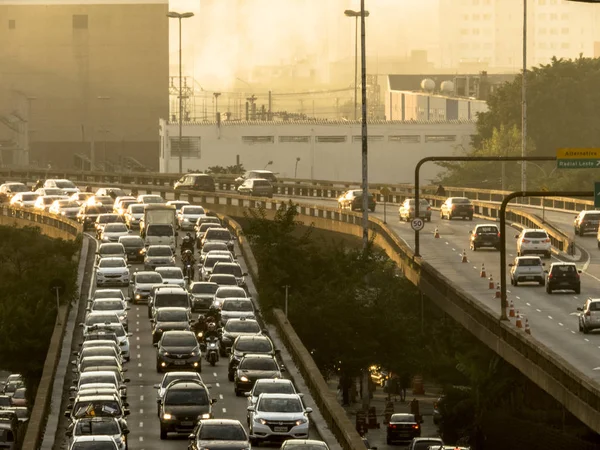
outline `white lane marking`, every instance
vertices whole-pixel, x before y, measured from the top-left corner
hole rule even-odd
[[[600,367],[596,367],[591,370],[597,371],[595,370],[600,370]]]
[[[141,354],[137,354],[137,359],[141,359]]]
[[[215,372],[213,372],[213,374],[216,378],[217,377],[217,373]]]
[[[564,327],[563,323],[559,322],[558,325],[562,327],[563,325]]]
[[[136,332],[139,332],[139,328],[136,328]]]
[[[142,395],[140,395],[140,401],[143,402],[144,400],[144,396]]]
[[[577,312],[573,312],[568,315],[572,316],[579,316],[579,313]]]
[[[585,338],[584,337],[584,341],[589,342],[589,339]]]
[[[142,362],[138,363],[138,367],[142,367],[142,363],[140,363]]]
[[[139,335],[138,337],[137,335],[136,340],[138,340],[139,342],[140,338]]]
[[[456,249],[454,248],[452,248],[452,251],[456,251]]]
[[[547,317],[551,320],[553,319],[552,316],[548,315]]]
[[[137,314],[137,318],[141,317],[139,316],[141,315]],[[139,308],[138,309],[139,311]]]
[[[137,348],[139,350],[141,348],[139,344],[138,343]]]
[[[223,400],[223,398],[224,398],[222,394],[219,394],[219,399]]]
[[[224,413],[228,412],[226,410],[226,408],[222,408],[222,412]]]
[[[536,309],[537,312],[541,312],[541,310],[540,309]]]
[[[143,428],[143,422],[140,422],[139,425],[140,428]]]
[[[218,383],[215,383],[216,387],[220,387],[220,383],[216,382]]]
[[[571,330],[571,333],[574,334],[575,334],[575,331]]]
[[[142,442],[143,442],[144,439],[143,436],[139,436],[139,441]]]
[[[143,408],[142,410],[141,408],[139,411],[140,414],[143,414],[144,412]]]
[[[144,374],[140,373],[137,375],[141,378],[143,375]]]
[[[475,266],[472,267],[475,269],[477,269],[477,267]]]
[[[136,325],[139,325],[139,321],[136,321]]]
[[[448,245],[449,245],[449,242],[446,241],[445,244]]]
[[[576,296],[572,297],[577,300],[579,298]],[[599,281],[600,281],[600,280],[599,279]]]

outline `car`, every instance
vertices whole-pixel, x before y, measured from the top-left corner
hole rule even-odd
[[[14,426],[14,425],[7,421],[0,421],[0,445],[1,443],[5,449],[13,450],[18,448],[18,426]]]
[[[391,415],[386,431],[386,443],[390,445],[397,441],[410,441],[416,437],[420,437],[421,433],[421,427],[420,422],[422,421],[413,414],[401,413]]]
[[[163,440],[167,438],[169,432],[181,433],[185,433],[189,434],[196,426],[199,421],[213,418],[212,410],[212,406],[217,400],[214,398],[210,398],[208,388],[201,381],[185,380],[177,380],[172,382],[166,387],[164,395],[160,405],[160,439]]]
[[[256,404],[247,408],[250,413],[250,423],[249,428],[250,442],[254,445],[264,441],[292,439],[308,439],[310,426],[309,415],[312,411],[312,408],[305,408],[299,395],[295,394],[274,394],[264,393],[259,396]]]
[[[191,190],[198,191],[215,192],[215,181],[212,176],[208,174],[198,173],[189,173],[182,176],[174,185],[174,190]]]
[[[114,200],[115,199],[119,197],[121,197],[128,196],[127,192],[121,188],[115,187],[102,187],[97,190],[95,194],[96,196],[109,197]]]
[[[80,209],[80,207],[77,203],[72,201],[73,200],[66,199],[62,200],[58,200],[54,201],[48,210],[49,213],[54,214],[68,218],[72,219],[76,219]]]
[[[263,378],[282,378],[282,373],[286,369],[279,365],[274,355],[264,354],[244,354],[241,359],[234,373],[234,391],[236,396],[240,396],[245,392],[250,391],[253,387],[256,380]]]
[[[241,195],[255,196],[273,198],[274,189],[272,185],[268,180],[261,178],[251,178],[243,181],[241,185],[237,187],[237,192]]]
[[[471,200],[465,197],[450,197],[441,205],[440,210],[440,217],[443,221],[444,218],[451,220],[456,217],[461,217],[464,219],[468,218],[469,220],[473,220],[474,212],[474,208]]]
[[[222,252],[217,253],[207,254],[205,258],[199,263],[201,264],[200,271],[200,279],[204,281],[208,280],[212,274],[213,269],[216,264],[220,262],[233,262],[234,260],[230,252],[226,253]],[[237,280],[236,283],[237,286]]]
[[[177,285],[164,284],[157,287],[149,297],[148,306],[148,314],[149,318],[156,318],[156,314],[158,309],[166,307],[181,307],[187,309],[191,314],[191,306],[189,296],[186,290]]]
[[[139,236],[127,235],[123,235],[118,238],[118,243],[124,246],[128,262],[143,262],[144,258],[144,254],[142,250],[146,249],[145,248],[144,240]]]
[[[0,408],[7,408],[12,406],[11,399],[12,395],[14,395],[14,391],[11,395],[9,395],[3,394],[5,395],[0,395]]]
[[[281,444],[280,450],[329,450],[328,445],[323,441],[316,440],[312,439],[287,439]]]
[[[580,294],[581,290],[581,283],[580,274],[582,271],[577,269],[576,263],[564,262],[558,262],[556,263],[552,263],[547,272],[546,285],[546,291],[549,295],[556,290],[573,290],[576,294]]]
[[[256,178],[265,179],[272,183],[272,184],[277,183],[277,179],[273,172],[268,170],[250,170],[245,172],[245,173],[234,180],[235,188],[239,187],[245,180],[250,179]]]
[[[117,370],[122,373],[126,372],[127,369],[123,369],[123,368],[117,357],[111,356],[91,356],[84,358],[82,358],[73,370],[74,373],[80,373],[85,371],[91,367],[102,367],[111,368],[111,370]]]
[[[70,408],[65,411],[65,417],[70,418],[73,422],[78,419],[89,417],[103,417],[124,418],[130,414],[129,410],[124,407],[119,397],[114,395],[93,395],[89,396],[78,396]]]
[[[127,427],[125,421],[112,417],[91,417],[87,418],[78,419],[73,423],[71,423],[65,433],[67,437],[70,437],[72,441],[82,436],[110,436],[116,442],[118,450],[128,450],[127,437],[130,431]]]
[[[399,208],[399,220],[407,222],[415,218],[415,199],[406,199]],[[431,221],[431,217],[432,213],[431,206],[426,199],[419,199],[419,216],[429,222]]]
[[[221,338],[219,344],[220,355],[224,356],[228,355],[233,343],[238,336],[245,335],[262,335],[263,330],[255,319],[251,319],[243,317],[239,318],[230,318],[223,327]]]
[[[521,282],[535,282],[544,287],[546,274],[545,276],[544,264],[539,256],[521,256],[515,258],[513,263],[509,264],[510,269],[510,279],[511,285],[516,286]]]
[[[124,258],[120,257],[107,257],[101,259],[95,267],[96,271],[96,286],[118,285],[123,286],[128,286],[130,278],[129,271],[130,266]]]
[[[434,425],[439,425],[441,422],[442,417],[441,410],[441,404],[444,400],[444,396],[443,395],[437,399],[436,400],[433,404],[433,421]]]
[[[475,251],[480,248],[490,247],[500,251],[500,232],[498,226],[494,224],[478,224],[470,231],[469,244],[471,250]]]
[[[164,204],[166,203],[165,199],[161,196],[156,194],[142,194],[137,197],[137,202],[145,205],[152,204]]]
[[[93,301],[87,309],[88,312],[112,312],[116,313],[119,319],[127,331],[128,329],[128,316],[127,312],[130,308],[125,301],[119,298],[113,299],[100,299]]]
[[[133,273],[129,288],[129,295],[134,304],[145,302],[147,303],[152,287],[156,285],[160,285],[164,284],[162,276],[154,271],[139,271]]]
[[[72,195],[79,192],[79,188],[71,181],[67,179],[47,179],[44,183],[43,188],[54,188],[59,189],[66,195]]]
[[[199,223],[202,218],[200,218],[194,227],[196,243],[196,247],[201,250],[202,246],[202,239],[206,233],[210,228],[223,228],[220,223],[212,222],[207,222]],[[229,250],[229,247],[226,248]]]
[[[124,295],[121,289],[109,288],[105,288],[103,289],[96,289],[92,295],[88,300],[89,303],[97,299],[108,298],[119,298],[128,302],[129,298]]]
[[[87,330],[87,332],[84,331],[84,340],[89,338],[88,334],[102,332],[99,336],[100,337],[104,334],[108,334],[113,333],[115,334],[119,345],[121,349],[122,355],[124,361],[130,361],[130,349],[129,336],[132,336],[132,333],[127,333],[121,323],[112,323],[108,325],[104,324],[98,325]]]
[[[191,299],[191,304],[192,312],[207,312],[213,302],[216,293],[219,288],[218,284],[214,283],[204,282],[192,282],[188,289]]]
[[[33,207],[36,211],[48,212],[53,203],[58,200],[67,200],[69,197],[62,195],[40,195],[36,200]]]
[[[210,251],[229,252],[235,260],[236,256],[230,252],[228,247],[225,242],[211,241],[213,242],[207,242],[201,249],[199,257],[200,260],[203,260]]]
[[[243,426],[238,420],[228,419],[209,419],[200,421],[189,438],[190,442],[188,450],[218,449],[237,450],[249,450],[251,447],[248,436]]]
[[[9,202],[15,194],[20,193],[30,192],[30,188],[23,183],[19,182],[8,182],[0,185],[0,202]]]
[[[172,284],[180,286],[183,288],[186,286],[186,281],[182,270],[180,267],[168,266],[162,267],[156,267],[155,271],[160,274],[162,278],[164,283]]]
[[[135,203],[129,205],[126,210],[123,216],[126,224],[130,230],[139,230],[141,221],[144,215],[145,206],[147,206],[143,204]]]
[[[123,223],[107,223],[102,229],[100,233],[99,240],[102,242],[118,242],[121,237],[126,237],[130,232],[126,225]]]
[[[31,192],[19,192],[11,197],[10,202],[10,206],[27,207],[34,207],[36,201],[39,196],[38,194]]]
[[[203,382],[200,374],[196,372],[192,371],[172,371],[164,374],[164,375],[160,383],[154,384],[154,388],[157,389],[157,414],[160,418],[160,411],[161,403],[168,385],[175,381],[197,381],[201,383]]]
[[[578,327],[580,332],[587,334],[591,331],[600,328],[600,299],[588,298],[585,302],[582,307],[578,307],[576,311],[579,311],[578,320]]]
[[[151,245],[145,249],[144,254],[144,270],[154,270],[160,266],[175,266],[175,256],[172,249],[169,245]]]
[[[437,450],[443,446],[443,440],[439,438],[431,437],[415,437],[408,446],[407,450],[428,450],[432,448]],[[453,450],[456,447],[452,447]]]
[[[24,387],[20,387],[16,389],[14,393],[10,399],[12,407],[13,406],[21,406],[26,407],[28,406],[27,397],[26,392],[27,394],[27,389]]]
[[[77,392],[86,388],[86,386],[98,385],[98,384],[115,386],[119,391],[123,391],[126,387],[122,382],[126,383],[130,381],[129,379],[120,380],[114,372],[110,371],[88,371],[80,374],[78,379],[73,381],[73,385],[70,389],[71,392]]]
[[[235,276],[238,286],[242,287],[246,285],[245,277],[248,276],[248,273],[243,271],[239,263],[235,262],[217,262],[213,267],[212,271],[212,275],[219,274],[230,274]]]
[[[179,229],[186,231],[194,230],[194,227],[198,219],[206,214],[205,210],[202,206],[194,205],[184,205],[181,209],[177,214],[177,222]]]
[[[20,426],[26,425],[29,420],[30,416],[29,409],[28,407],[19,407],[15,406],[10,409],[14,411],[17,416]]]
[[[98,264],[102,258],[113,257],[126,258],[126,252],[125,248],[122,244],[118,243],[102,243],[98,248],[96,255],[96,264]]]
[[[584,236],[584,234],[588,232],[592,232],[597,234],[599,230],[600,218],[600,211],[586,210],[587,211],[582,211],[575,217],[574,224],[574,233],[580,236]]]
[[[99,311],[95,312],[89,312],[85,315],[85,319],[80,325],[83,329],[84,336],[90,330],[100,325],[121,324],[118,316],[115,312],[109,311]]]
[[[120,215],[124,215],[126,211],[128,206],[137,202],[134,196],[121,196],[115,198],[113,206],[113,213]]]
[[[93,435],[91,436],[79,436],[74,438],[69,450],[119,450],[118,444],[117,444],[112,436],[100,435]]]
[[[69,200],[73,201],[80,205],[80,206],[86,203],[94,194],[90,192],[77,192],[72,194],[69,198]]]
[[[359,210],[357,211],[362,211],[363,205],[363,189],[352,189],[344,192],[338,199],[338,207],[341,209],[348,209],[352,211]],[[370,212],[374,212],[376,208],[376,204],[375,197],[372,193],[368,193],[368,204]]]
[[[124,218],[117,214],[111,213],[105,213],[97,215],[96,221],[94,225],[96,233],[96,237],[101,241],[101,236],[104,229],[107,224],[112,223],[124,223]],[[114,242],[115,242],[119,239],[115,239]]]
[[[222,242],[226,243],[229,250],[233,252],[234,246],[234,238],[228,229],[224,228],[209,228],[204,235],[201,240],[201,245],[203,245],[207,242],[211,242],[215,241]]]
[[[236,338],[231,348],[228,366],[228,381],[234,381],[235,372],[244,354],[266,354],[271,356],[275,356],[275,349],[271,340],[268,336],[262,335],[251,336],[249,335],[243,335]]]
[[[165,332],[175,330],[186,331],[190,331],[191,327],[191,319],[189,310],[187,308],[177,307],[165,307],[157,310],[155,317],[151,319],[152,327],[152,344],[157,343]]]
[[[222,324],[226,324],[230,319],[237,318],[243,318],[250,319],[255,317],[255,312],[252,300],[248,298],[226,298],[222,301],[221,308],[221,320]]]
[[[216,275],[212,275],[208,278],[208,282],[212,282],[216,283],[220,286],[238,286],[236,277],[234,275],[226,274],[214,274]]]
[[[529,254],[541,254],[546,258],[551,258],[551,240],[545,229],[523,229],[520,234],[515,235],[517,242],[517,256],[523,256]]]
[[[248,406],[252,406],[256,404],[259,396],[264,393],[277,394],[297,394],[302,398],[304,394],[298,394],[292,381],[284,378],[274,379],[263,378],[257,380],[251,390],[245,394],[248,400]],[[249,426],[250,415],[248,413],[247,417]]]
[[[91,205],[102,205],[107,211],[107,213],[112,213],[113,208],[114,204],[114,199],[110,196],[105,196],[96,194],[88,198],[87,203]]]
[[[190,331],[165,331],[157,343],[156,368],[157,372],[162,372],[173,367],[178,369],[189,368],[201,372],[201,354],[199,344],[194,333]]]
[[[109,344],[107,343],[106,345],[90,346],[83,348],[78,352],[73,353],[78,357],[71,362],[78,366],[83,358],[94,356],[108,356],[115,357],[121,364],[123,363],[120,349],[115,345]]]
[[[95,225],[97,218],[100,214],[104,214],[110,212],[112,208],[99,204],[89,203],[89,198],[87,202],[81,205],[79,212],[77,216],[77,220],[82,224],[85,230],[95,228]]]
[[[213,302],[212,306],[220,310],[222,306],[222,303],[225,298],[250,298],[248,294],[245,289],[236,285],[234,286],[232,285],[230,286],[223,285],[218,287],[217,291],[215,293]]]

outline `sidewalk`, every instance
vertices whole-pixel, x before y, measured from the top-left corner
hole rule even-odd
[[[433,424],[433,407],[434,403],[439,397],[441,389],[430,385],[425,384],[425,395],[413,395],[411,389],[407,389],[406,402],[400,402],[400,397],[392,398],[395,413],[411,413],[409,402],[416,398],[419,402],[420,412],[423,417],[422,431],[421,435],[424,437],[438,437],[438,433],[437,426]],[[371,448],[375,447],[379,450],[385,450],[398,447],[397,445],[393,446],[387,445],[386,440],[386,425],[384,425],[384,412],[386,404],[387,395],[381,386],[377,386],[369,405],[376,408],[377,420],[380,428],[375,428],[369,429],[366,436],[369,442]],[[354,425],[357,411],[362,410],[362,401],[359,394],[355,402],[343,408]],[[338,378],[334,377],[328,380],[328,384],[331,391],[337,394]]]

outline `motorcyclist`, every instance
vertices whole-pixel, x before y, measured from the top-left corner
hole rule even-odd
[[[184,276],[188,276],[187,266],[190,266],[189,280],[191,281],[194,279],[195,267],[196,260],[195,259],[192,250],[185,250],[182,254],[182,260]]]
[[[218,338],[220,337],[216,324],[213,322],[208,322],[206,327],[206,331],[205,331],[203,336],[205,341],[209,338]]]
[[[197,320],[193,323],[192,328],[197,337],[202,338],[205,332],[206,332],[206,328],[207,324],[205,316],[203,314],[199,314]],[[199,334],[202,333],[202,335]]]
[[[181,247],[182,257],[184,252],[188,250],[193,253],[194,248],[194,244],[193,239],[188,233],[182,240]]]
[[[220,326],[221,322],[221,315],[220,310],[212,305],[209,308],[208,312],[206,314],[206,319],[207,323],[209,322],[213,322],[217,328]]]

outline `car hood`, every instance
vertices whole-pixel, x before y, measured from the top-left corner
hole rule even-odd
[[[167,283],[168,284],[177,284],[182,286],[185,284],[185,280],[184,279],[174,278],[163,278],[163,282]]]
[[[170,353],[183,354],[187,354],[192,353],[195,349],[195,347],[190,347],[184,346],[186,347],[176,346],[162,346],[161,349],[165,351]]]
[[[161,283],[137,283],[134,285],[134,289],[143,290],[151,290],[153,286]]]
[[[261,418],[274,421],[288,421],[301,419],[306,417],[305,412],[293,412],[289,413],[283,412],[273,412],[257,411],[257,413]]]
[[[239,450],[248,449],[250,446],[248,442],[244,441],[210,440],[202,440],[198,442],[198,448],[203,448],[225,450]]]
[[[119,274],[123,273],[128,272],[128,268],[126,267],[114,267],[116,268],[110,267],[106,267],[108,268],[98,268],[97,271],[98,273],[107,274]]]
[[[182,219],[186,220],[185,219],[197,221],[197,219],[205,216],[202,214],[184,214],[182,217]]]
[[[146,256],[146,259],[152,261],[159,261],[166,260],[170,261],[172,258],[173,257],[165,256]]]
[[[209,413],[211,408],[210,405],[165,405],[164,412],[169,413],[173,415],[179,420],[186,420],[186,418],[190,418],[187,420],[195,420],[199,415]]]
[[[190,327],[189,323],[185,322],[157,322],[156,325],[156,329],[160,329],[164,331],[169,330],[186,330],[186,331],[190,329]]]
[[[245,376],[250,379],[271,378],[281,378],[281,374],[279,371],[267,370],[244,370],[240,369],[238,372],[238,376]]]
[[[234,318],[246,317],[247,318],[254,317],[254,312],[240,311],[221,311],[221,317],[229,319]]]

